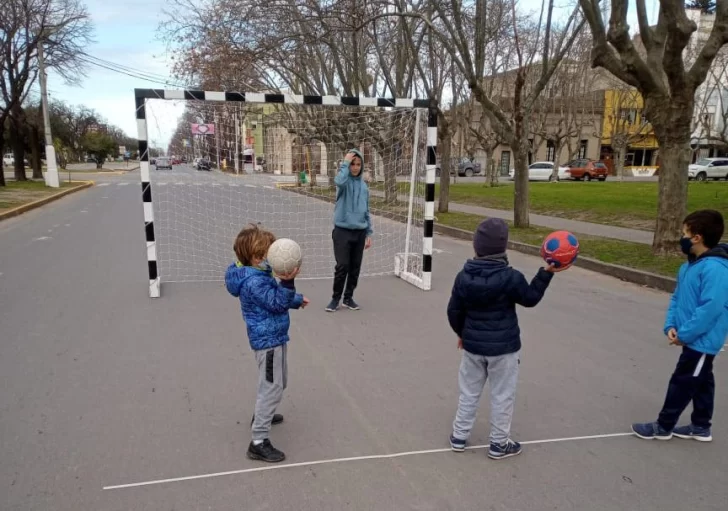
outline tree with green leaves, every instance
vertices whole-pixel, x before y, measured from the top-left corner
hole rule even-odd
[[[85,134],[82,140],[82,146],[85,151],[94,157],[97,169],[102,168],[103,163],[110,154],[115,154],[118,149],[118,147],[114,139],[106,133],[95,131]]]

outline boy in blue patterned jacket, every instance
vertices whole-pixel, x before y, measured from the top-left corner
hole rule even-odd
[[[283,416],[274,412],[282,399],[283,392],[287,385],[287,344],[289,340],[288,332],[290,324],[289,309],[304,308],[310,300],[295,291],[294,279],[299,269],[285,275],[279,275],[280,285],[276,280],[269,265],[265,260],[268,249],[275,240],[274,234],[252,225],[243,229],[236,238],[234,248],[238,261],[228,267],[225,277],[226,287],[230,294],[240,299],[242,314],[247,326],[247,334],[258,365],[258,386],[255,413],[251,422],[252,440],[246,453],[249,458],[273,463],[285,460],[284,453],[272,446],[268,437],[271,425],[283,422]]]
[[[706,442],[712,441],[711,424],[714,409],[715,383],[713,371],[713,360],[724,346],[728,332],[728,245],[721,245],[720,241],[724,233],[724,219],[720,212],[713,210],[700,210],[688,215],[683,222],[683,235],[680,241],[681,249],[689,259],[679,270],[676,287],[671,299],[664,326],[664,332],[671,345],[682,346],[682,352],[669,383],[664,403],[656,421],[632,424],[634,434],[643,439],[669,440],[674,436]],[[693,407],[690,424],[676,426],[681,414],[692,401]]]

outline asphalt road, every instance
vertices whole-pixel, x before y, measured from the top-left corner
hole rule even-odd
[[[546,442],[553,439],[625,433],[631,421],[654,419],[679,351],[668,347],[660,331],[668,296],[575,268],[557,276],[542,305],[521,312],[524,346],[513,430],[515,439],[531,442],[520,457],[494,463],[479,449],[456,455],[446,448],[457,400],[458,353],[444,314],[453,277],[471,251],[468,243],[437,237],[432,291],[424,293],[391,276],[364,278],[356,296],[363,310],[324,313],[331,280],[300,281],[297,286],[313,301],[309,309],[292,312],[289,385],[281,409],[287,420],[273,430],[272,441],[298,466],[107,490],[108,486],[260,468],[245,457],[257,375],[237,303],[219,283],[165,284],[160,299],[149,300],[138,174],[116,177],[43,208],[0,223],[0,509],[5,510],[430,510],[724,510],[728,497],[728,402],[722,392],[725,359],[716,360],[717,401],[712,445],[689,441],[647,442],[626,436]],[[489,431],[486,397],[470,444],[486,444]],[[514,253],[510,262],[531,277],[540,261]],[[345,460],[324,464],[304,464],[313,461],[434,450],[439,451],[387,458]]]

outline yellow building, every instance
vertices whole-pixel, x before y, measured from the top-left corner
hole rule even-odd
[[[610,89],[604,91],[604,111],[601,134],[601,142],[602,146],[600,158],[608,162],[616,158],[623,158],[625,167],[646,167],[655,166],[657,162],[657,150],[659,146],[652,126],[644,115],[644,102],[640,93],[636,89],[625,88],[621,89]]]

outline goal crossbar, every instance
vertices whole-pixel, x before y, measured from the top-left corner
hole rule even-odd
[[[437,114],[435,106],[429,100],[412,98],[396,98],[301,95],[278,93],[261,93],[180,89],[135,89],[135,101],[140,163],[140,170],[149,284],[149,296],[155,298],[161,296],[161,282],[158,265],[157,241],[154,220],[154,210],[150,172],[150,161],[146,101],[151,99],[260,104],[279,104],[305,106],[374,107],[400,109],[428,109],[427,122],[423,230],[421,254],[409,253],[408,242],[403,253],[396,254],[394,264],[394,274],[403,280],[423,290],[431,290],[432,259],[433,249],[437,130]],[[421,276],[408,271],[408,260],[413,257],[421,258]],[[415,165],[414,161],[412,167],[413,176],[410,180],[410,194],[413,194]]]

